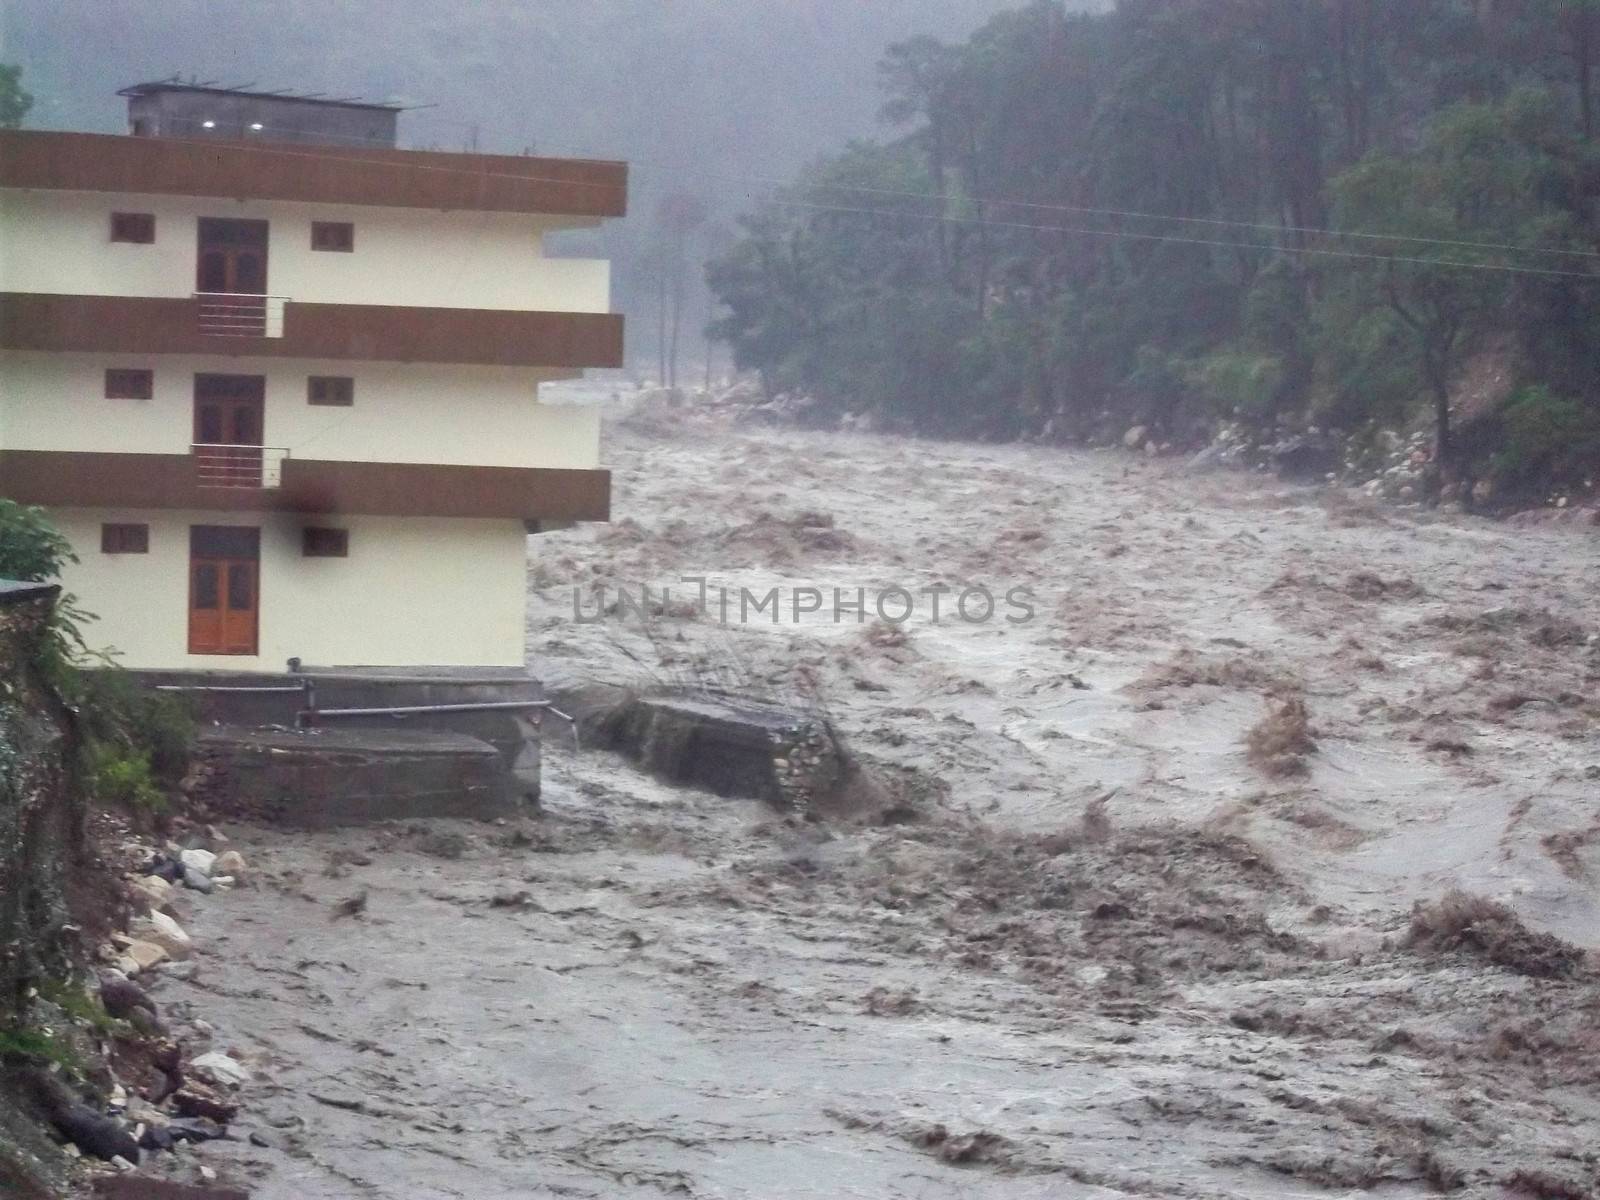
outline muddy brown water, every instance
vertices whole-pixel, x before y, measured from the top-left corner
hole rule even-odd
[[[787,823],[755,805],[669,789],[604,753],[552,752],[540,821],[299,834],[236,830],[258,883],[194,907],[190,927],[208,948],[195,981],[161,983],[162,1001],[207,1022],[253,1068],[244,1126],[266,1142],[206,1146],[201,1159],[254,1185],[256,1197],[1053,1197],[1506,1194],[1508,1185],[1598,1187],[1600,993],[1591,974],[1538,980],[1467,955],[1402,947],[1410,906],[1457,886],[1506,902],[1531,926],[1592,948],[1600,943],[1600,765],[1595,534],[1414,513],[1244,475],[1188,476],[1172,464],[1116,455],[733,429],[701,416],[666,438],[618,428],[609,436],[620,525],[533,539],[531,658],[558,684],[597,678],[645,686],[717,679],[827,711],[851,746],[912,797],[919,819],[898,826]],[[689,574],[737,587],[1029,586],[1040,616],[1028,624],[910,621],[900,637],[827,614],[725,627],[711,615],[575,624],[570,587],[674,583]],[[1249,760],[1246,734],[1281,695],[1303,699],[1316,745],[1299,774],[1267,774]],[[338,902],[365,891],[365,913],[337,919]],[[1082,823],[1100,796],[1106,821]]]

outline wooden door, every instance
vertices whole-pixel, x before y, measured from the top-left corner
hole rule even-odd
[[[190,654],[252,656],[258,654],[259,604],[259,530],[251,527],[191,526],[188,645]]]
[[[260,220],[201,218],[198,223],[198,250],[196,290],[200,292],[251,295],[265,295],[267,283],[268,222]]]
[[[195,382],[193,441],[198,483],[208,487],[261,487],[263,480],[264,376],[197,374]]]
[[[259,337],[267,333],[267,265],[268,225],[267,221],[212,218],[200,218],[198,225],[196,292],[203,294],[199,311],[202,332],[219,336]]]

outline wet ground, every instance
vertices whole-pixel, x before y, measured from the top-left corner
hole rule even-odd
[[[604,753],[550,753],[543,818],[498,825],[427,825],[316,835],[236,831],[257,882],[194,914],[193,933],[211,945],[196,981],[162,983],[163,1002],[192,1005],[256,1071],[246,1106],[261,1143],[206,1147],[204,1161],[254,1181],[256,1197],[1009,1197],[1422,1195],[1592,1195],[1600,1185],[1600,991],[1592,967],[1551,938],[1600,946],[1600,618],[1594,530],[1523,528],[1382,507],[1344,495],[1127,456],[729,428],[710,414],[644,414],[611,431],[616,523],[532,540],[530,656],[558,686],[602,679],[642,688],[721,683],[823,711],[884,782],[883,803],[816,824],[653,782]],[[831,591],[901,587],[921,601],[907,624],[833,617]],[[577,624],[572,613],[644,584],[677,584],[660,617]],[[1002,600],[992,621],[932,620],[923,587],[983,584]],[[1459,887],[1510,907],[1434,912],[1411,939],[1412,907]],[[778,586],[785,613],[738,622],[738,590]],[[730,621],[697,609],[686,574],[732,588]],[[1029,588],[1036,619],[1009,624],[1003,596]],[[792,588],[820,589],[824,611],[792,617]]]

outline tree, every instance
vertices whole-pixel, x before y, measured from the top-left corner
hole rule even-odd
[[[0,128],[19,128],[34,102],[33,96],[22,88],[20,81],[22,73],[22,66],[0,64]]]
[[[703,198],[689,193],[672,193],[662,199],[656,212],[658,281],[658,330],[662,383],[670,389],[677,389],[680,338],[687,285],[689,248],[694,235],[707,221],[710,212]]]
[[[1432,404],[1436,463],[1444,477],[1454,473],[1450,392],[1465,348],[1500,317],[1513,290],[1501,246],[1538,246],[1543,229],[1539,195],[1551,165],[1538,146],[1525,140],[1529,125],[1548,125],[1550,114],[1546,98],[1525,92],[1500,106],[1464,104],[1445,111],[1433,124],[1420,154],[1409,157],[1379,156],[1363,161],[1335,181],[1336,217],[1341,228],[1394,236],[1394,243],[1377,243],[1377,262],[1354,261],[1346,270],[1356,285],[1393,314],[1414,337],[1423,383]]]

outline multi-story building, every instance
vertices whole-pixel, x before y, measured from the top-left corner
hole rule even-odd
[[[599,467],[599,416],[593,408],[540,402],[539,384],[622,363],[622,317],[610,314],[608,262],[547,256],[545,236],[624,215],[627,168],[611,162],[395,150],[396,107],[212,89],[172,82],[129,88],[131,136],[0,130],[0,495],[47,508],[80,557],[63,583],[97,619],[91,633],[132,667],[281,671],[291,657],[309,666],[523,666],[528,533],[609,516],[610,475]]]

